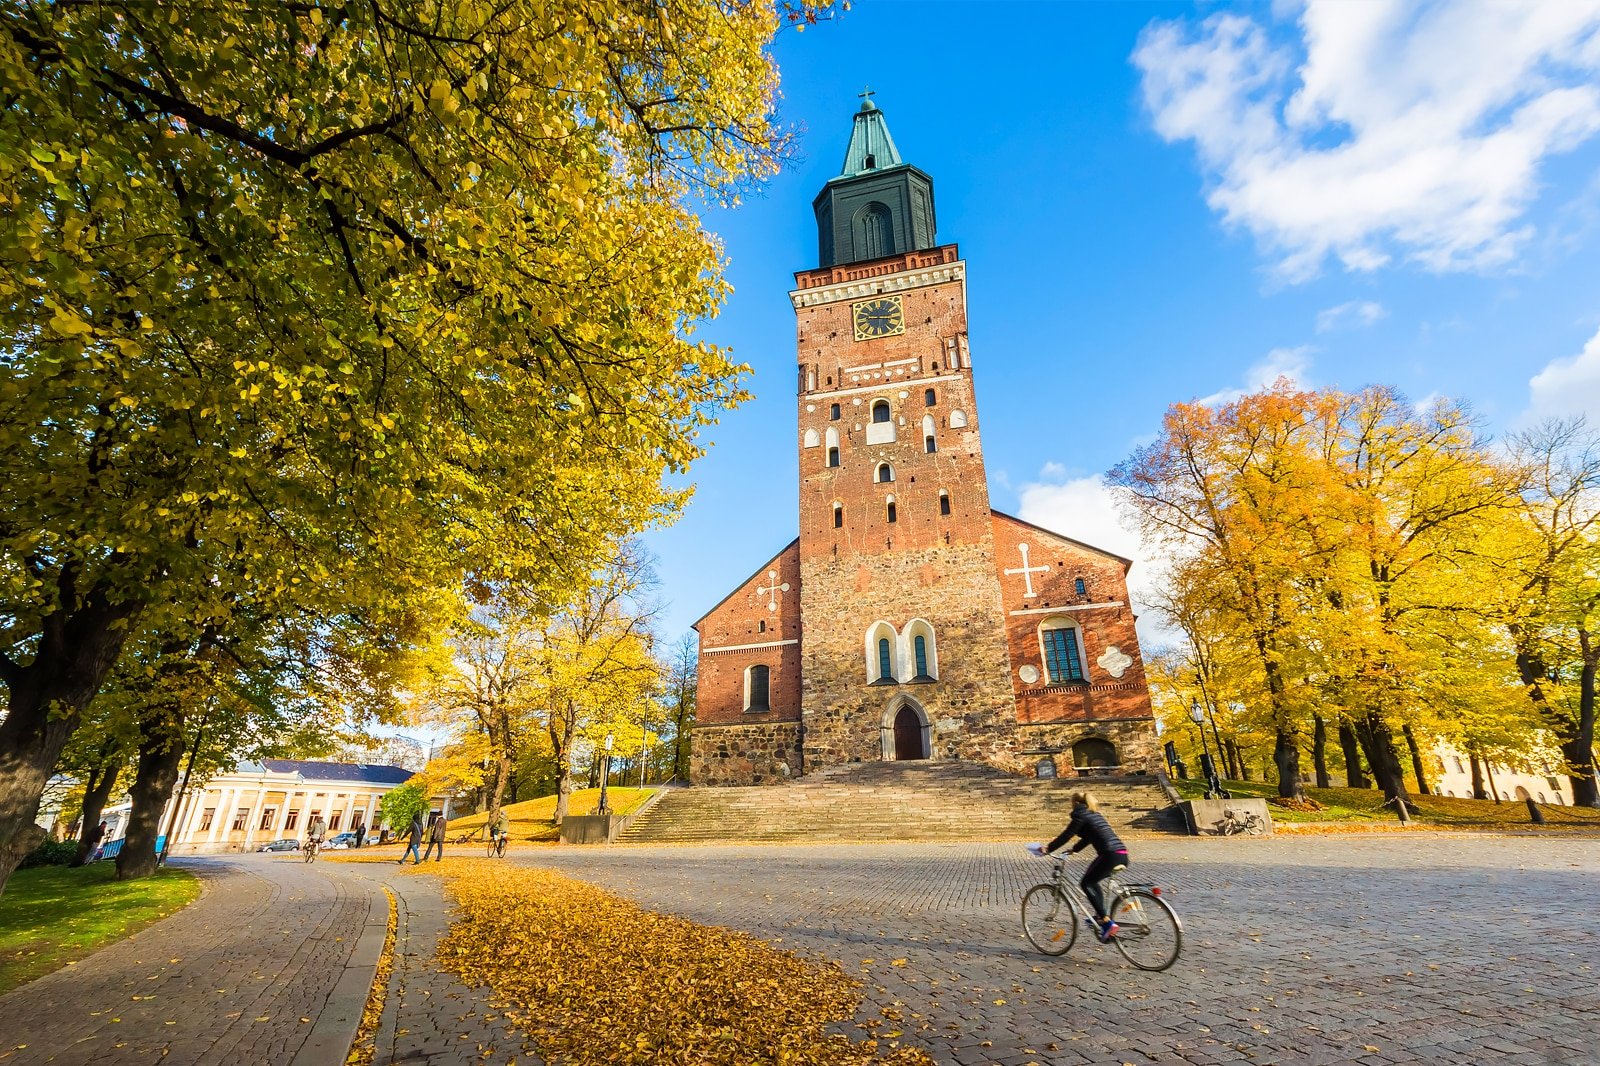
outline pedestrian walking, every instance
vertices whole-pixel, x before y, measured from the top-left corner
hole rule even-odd
[[[428,844],[423,856],[424,860],[430,855],[435,855],[434,861],[441,861],[445,837],[446,823],[444,813],[440,812],[433,822],[430,830]]]
[[[416,812],[413,817],[410,824],[408,834],[408,847],[397,864],[404,864],[407,855],[413,856],[413,865],[421,861],[420,851],[423,835],[422,812]]]
[[[364,823],[359,823],[354,830],[355,833],[354,848],[358,849],[362,847],[364,843],[366,832]]]

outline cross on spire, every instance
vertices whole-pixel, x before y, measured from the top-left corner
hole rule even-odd
[[[1033,598],[1036,594],[1031,579],[1031,574],[1035,572],[1047,572],[1051,569],[1048,565],[1029,566],[1029,545],[1025,543],[1017,545],[1022,556],[1022,568],[1009,568],[1004,571],[1005,576],[1020,574],[1024,577],[1025,585],[1024,598]]]
[[[864,86],[864,90],[857,95],[863,99],[861,110],[871,110],[875,107],[870,98],[876,93],[868,86]]]

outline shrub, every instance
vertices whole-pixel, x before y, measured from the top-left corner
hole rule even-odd
[[[23,859],[19,868],[27,868],[52,865],[61,866],[69,865],[76,853],[78,842],[74,840],[53,841],[47,840]]]

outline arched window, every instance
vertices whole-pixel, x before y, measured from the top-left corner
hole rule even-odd
[[[886,622],[880,621],[872,625],[866,633],[865,646],[866,665],[868,682],[872,684],[896,684],[898,675],[896,659],[899,637],[894,628]]]
[[[895,499],[891,496],[886,500],[886,518],[888,523],[895,523],[897,520],[897,511]]]
[[[746,669],[745,680],[745,712],[769,711],[769,668],[765,665],[754,665]]]
[[[1040,628],[1040,642],[1049,684],[1061,684],[1085,680],[1077,629],[1073,622],[1055,617],[1043,623]]]
[[[926,453],[936,453],[935,424],[932,416],[924,416],[922,425]]]
[[[830,408],[830,419],[836,421],[840,419],[841,415],[840,405],[837,403],[833,403]]]
[[[913,619],[905,628],[905,643],[903,649],[905,660],[912,668],[911,682],[931,682],[936,680],[938,675],[936,640],[932,626],[924,619]]]
[[[840,451],[838,447],[829,447],[827,454],[827,466],[831,468],[836,468],[840,466]]]
[[[941,516],[949,516],[951,513],[951,506],[949,496],[947,492],[941,490],[939,496],[939,512]]]
[[[804,434],[803,445],[806,448],[813,448],[818,446],[820,442],[820,437],[815,429],[807,429]]]
[[[1118,767],[1119,761],[1115,746],[1110,741],[1100,738],[1092,737],[1077,741],[1072,748],[1074,767],[1080,770],[1110,770]]]
[[[963,411],[957,410],[950,415],[949,424],[951,428],[963,428],[967,426],[967,417]]]
[[[855,216],[855,245],[861,258],[874,259],[892,255],[896,252],[890,208],[882,203],[875,201],[864,206]]]
[[[762,619],[758,621],[758,633],[765,633],[767,628],[766,620]]]
[[[876,470],[875,482],[880,483],[891,483],[895,480],[892,466],[888,463],[880,463]]]
[[[924,398],[925,406],[935,406],[937,401],[936,391],[932,388],[925,390]]]
[[[1081,598],[1087,598],[1086,581],[1080,577],[1074,580],[1074,590],[1076,595]]]
[[[873,403],[871,411],[871,419],[873,423],[888,423],[891,419],[891,413],[889,403],[884,400],[878,400]]]
[[[833,525],[835,529],[842,528],[843,522],[843,504],[836,501],[833,505]]]

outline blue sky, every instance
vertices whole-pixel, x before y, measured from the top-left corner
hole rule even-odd
[[[1392,384],[1417,401],[1440,394],[1468,401],[1491,433],[1504,434],[1544,415],[1600,411],[1600,3],[1572,0],[1536,4],[1296,3],[1236,5],[866,2],[832,22],[779,37],[783,120],[799,134],[794,165],[736,208],[706,215],[724,242],[734,292],[721,316],[700,331],[750,366],[753,398],[706,434],[712,450],[691,471],[698,492],[678,525],[646,535],[661,577],[662,634],[672,640],[797,533],[797,484],[793,272],[817,265],[811,198],[839,168],[862,86],[871,85],[902,155],[934,178],[940,243],[957,242],[968,267],[971,341],[993,507],[1139,559],[1134,587],[1153,567],[1134,536],[1119,526],[1099,476],[1155,433],[1167,405],[1267,384],[1281,371],[1307,386]]]

